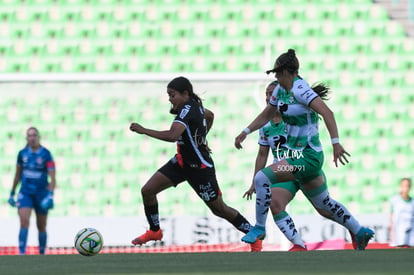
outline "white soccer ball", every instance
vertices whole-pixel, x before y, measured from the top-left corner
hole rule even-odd
[[[99,231],[93,228],[83,228],[77,233],[75,237],[75,241],[74,245],[76,249],[81,255],[88,256],[93,256],[99,253],[101,250],[103,246],[103,240],[102,236]]]

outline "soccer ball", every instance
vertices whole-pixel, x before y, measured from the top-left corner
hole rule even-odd
[[[76,234],[75,239],[74,245],[76,249],[81,255],[86,256],[93,256],[99,253],[103,246],[103,240],[102,236],[99,231],[93,228],[83,228]]]

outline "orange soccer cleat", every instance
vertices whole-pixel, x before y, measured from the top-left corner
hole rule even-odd
[[[292,246],[289,250],[290,252],[299,251],[307,251],[306,245],[305,247],[303,247],[299,245],[296,244]]]
[[[147,230],[145,233],[138,237],[133,240],[132,239],[132,244],[135,245],[140,245],[144,244],[149,241],[153,240],[154,241],[161,240],[163,236],[162,231],[160,228],[158,231]]]
[[[261,252],[262,250],[262,240],[258,239],[257,238],[256,242],[255,242],[251,244],[250,243],[251,251],[252,252]]]

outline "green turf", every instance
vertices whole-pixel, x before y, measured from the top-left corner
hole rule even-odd
[[[414,274],[414,249],[392,249],[388,250],[377,250],[355,251],[351,250],[329,251],[285,252],[271,252],[253,253],[247,252],[225,253],[170,253],[102,254],[92,257],[86,257],[79,255],[52,255],[0,256],[0,273],[9,275],[18,274],[55,274],[59,275],[64,274],[287,274],[291,275],[302,274]]]

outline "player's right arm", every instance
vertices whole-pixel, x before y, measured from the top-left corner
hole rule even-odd
[[[8,201],[8,202],[12,207],[16,206],[16,202],[14,198],[15,193],[18,183],[20,182],[22,170],[22,166],[18,164],[17,164],[14,178]]]
[[[177,122],[173,122],[170,129],[168,130],[160,131],[147,128],[146,128],[141,125],[137,123],[131,123],[130,128],[130,130],[139,134],[144,134],[151,137],[161,140],[171,142],[176,142],[180,136],[181,136],[185,129],[186,128],[184,124]]]
[[[266,124],[273,117],[277,114],[277,107],[270,104],[268,104],[262,112],[250,123],[248,127],[243,130],[235,139],[235,146],[238,150],[242,148],[241,144],[249,133],[257,130]]]
[[[205,112],[205,118],[206,120],[207,134],[211,128],[213,124],[214,118],[214,113],[210,110],[206,108],[204,108]]]
[[[12,186],[11,192],[15,192],[18,184],[20,182],[22,171],[22,166],[18,164],[16,165],[16,169],[14,178]]]

